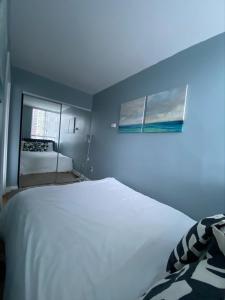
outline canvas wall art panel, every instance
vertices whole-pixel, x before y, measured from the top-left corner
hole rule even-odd
[[[146,97],[142,97],[142,98],[137,99],[123,103],[121,106],[120,116],[119,127],[119,132],[126,133],[141,133],[143,130],[144,115],[145,107]]]
[[[145,116],[143,128],[143,132],[151,133],[170,132],[182,132],[185,113],[186,99],[187,95],[188,85],[183,87],[177,88],[151,95],[147,97]]]

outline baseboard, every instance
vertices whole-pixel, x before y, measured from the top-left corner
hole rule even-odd
[[[83,174],[74,169],[72,171],[73,174],[79,177],[83,180],[89,181],[91,179],[88,178]]]
[[[18,186],[7,186],[6,189],[6,193],[8,193],[14,190],[17,190],[18,188]]]

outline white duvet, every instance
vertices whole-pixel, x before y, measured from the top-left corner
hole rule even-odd
[[[127,187],[116,180],[108,178],[103,180],[78,183],[61,186],[38,187],[23,191],[12,198],[1,214],[0,225],[0,232],[6,243],[7,266],[5,292],[5,300],[136,300],[155,280],[165,270],[168,257],[170,253],[182,236],[194,223],[192,219],[177,210],[162,204]]]
[[[21,151],[20,164],[20,174],[23,175],[41,173],[56,172],[57,164],[57,157],[58,153],[54,151],[46,152],[37,152],[25,151]],[[72,162],[72,158],[65,156],[60,153],[59,152],[58,165],[58,172],[67,172],[72,171],[73,167]]]

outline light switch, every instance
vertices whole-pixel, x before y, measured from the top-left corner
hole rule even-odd
[[[115,123],[111,123],[111,128],[116,128],[117,126],[117,124]]]

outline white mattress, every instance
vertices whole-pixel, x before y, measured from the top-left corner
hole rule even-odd
[[[39,152],[21,151],[20,166],[20,174],[22,175],[40,173],[56,172],[57,162],[57,152],[52,151],[50,152]],[[72,158],[65,156],[60,153],[59,152],[58,168],[58,172],[67,172],[72,171],[73,167],[72,160]]]
[[[195,223],[192,219],[177,210],[162,204],[133,190],[113,179],[108,178],[103,180],[78,183],[62,186],[54,186],[34,188],[21,192],[9,201],[0,218],[0,232],[6,243],[7,266],[5,290],[5,300],[114,300],[136,300],[155,280],[165,270],[168,256],[180,238]]]

